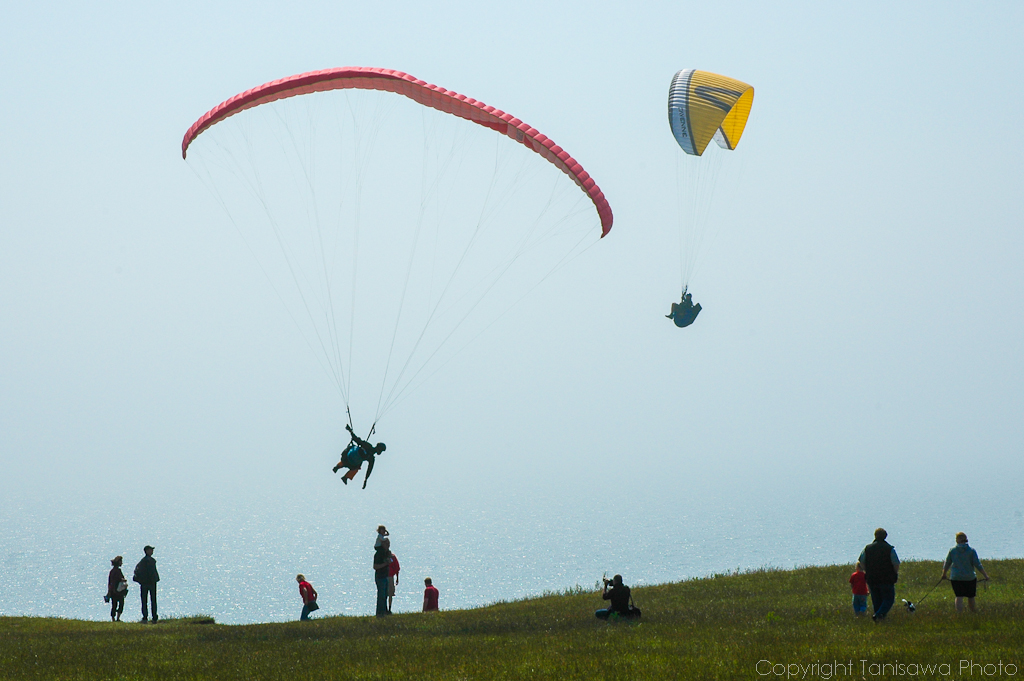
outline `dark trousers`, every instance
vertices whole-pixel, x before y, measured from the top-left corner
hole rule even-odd
[[[121,615],[123,612],[126,593],[122,592],[118,592],[119,595],[111,596],[111,609],[110,614],[112,620],[120,620]]]
[[[383,577],[375,577],[375,581],[377,590],[376,616],[388,615],[387,604],[387,594],[388,580],[387,575]]]
[[[868,582],[868,586],[874,611],[873,619],[878,620],[884,619],[894,603],[895,599],[895,585],[891,584],[881,584]]]
[[[150,584],[140,584],[141,603],[142,615],[143,621],[148,620],[149,612],[147,601],[147,592],[149,596],[152,606],[152,619],[155,623],[158,619],[157,608],[157,583]]]
[[[625,612],[617,612],[611,608],[595,610],[595,616],[599,619],[607,621],[611,619],[613,615],[620,619],[631,619],[640,617],[639,610],[633,610]]]

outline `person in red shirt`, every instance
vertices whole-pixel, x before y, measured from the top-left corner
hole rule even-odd
[[[866,575],[860,560],[855,564],[855,570],[850,576],[849,581],[851,585],[853,596],[852,603],[854,612],[856,616],[862,616],[866,615],[867,609],[867,597],[869,592],[866,580]]]
[[[424,579],[425,587],[423,605],[423,612],[436,611],[439,609],[438,605],[439,593],[437,588],[432,585],[432,579],[428,577]]]
[[[396,555],[392,551],[390,558],[388,568],[388,603],[387,610],[391,614],[393,599],[395,594],[396,586],[399,582],[400,565]]]
[[[300,617],[300,621],[308,621],[310,613],[318,609],[317,600],[318,595],[316,591],[306,579],[304,575],[300,573],[296,578],[298,584],[299,592],[304,604],[302,610]]]

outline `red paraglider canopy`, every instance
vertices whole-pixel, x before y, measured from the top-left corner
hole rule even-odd
[[[522,143],[566,173],[592,200],[600,217],[603,238],[610,230],[613,222],[612,211],[600,188],[578,162],[549,138],[522,121],[500,110],[468,97],[425,82],[401,71],[368,67],[341,67],[296,75],[267,83],[237,95],[216,106],[197,120],[185,134],[182,144],[183,159],[191,142],[207,128],[235,114],[258,105],[303,94],[341,89],[365,89],[391,92],[405,96],[425,106],[483,125]]]

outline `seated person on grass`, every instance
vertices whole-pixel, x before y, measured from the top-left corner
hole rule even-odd
[[[608,620],[614,615],[616,619],[620,617],[625,618],[633,617],[634,614],[630,607],[631,593],[629,587],[623,584],[622,576],[617,574],[612,580],[604,579],[604,588],[602,594],[602,599],[610,601],[610,608],[600,609],[595,612],[596,617],[603,620]]]

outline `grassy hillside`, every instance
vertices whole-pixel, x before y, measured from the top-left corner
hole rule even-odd
[[[204,623],[202,618],[169,621],[153,626],[31,618],[0,618],[0,678],[5,680],[154,679],[283,680],[312,679],[724,679],[849,678],[1024,678],[1024,560],[1005,560],[986,564],[993,581],[979,592],[979,613],[955,614],[950,587],[945,582],[911,615],[899,603],[900,597],[919,601],[939,577],[938,562],[905,562],[897,589],[897,605],[888,622],[878,625],[852,614],[847,580],[850,568],[833,566],[738,574],[635,589],[635,598],[644,613],[643,622],[606,624],[595,619],[592,612],[603,603],[595,593],[557,595],[471,610],[395,615],[386,619],[335,617],[311,622],[233,626]]]

